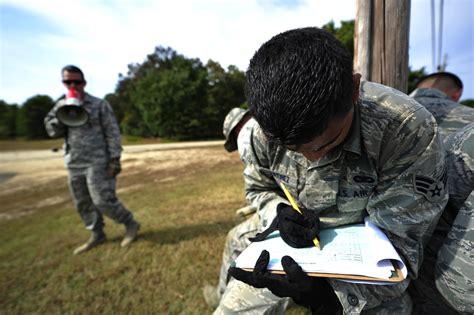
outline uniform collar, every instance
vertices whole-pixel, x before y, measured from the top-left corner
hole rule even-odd
[[[354,115],[351,128],[348,135],[343,144],[343,149],[350,152],[355,153],[359,155],[361,154],[361,136],[360,115],[359,100],[354,107]]]
[[[83,100],[84,103],[92,103],[93,101],[93,99],[91,95],[86,92],[85,92]]]
[[[450,99],[446,94],[441,91],[437,89],[427,88],[421,88],[419,89],[415,89],[410,95],[412,98],[427,97],[446,99],[450,100]]]

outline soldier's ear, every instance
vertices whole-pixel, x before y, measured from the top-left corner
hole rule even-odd
[[[462,87],[461,89],[454,91],[451,95],[451,99],[456,102],[458,102],[460,99],[463,91]]]

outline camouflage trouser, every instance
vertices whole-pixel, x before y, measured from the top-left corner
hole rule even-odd
[[[235,279],[231,279],[218,307],[213,315],[230,314],[244,314],[248,315],[271,314],[283,314],[292,301],[290,298],[280,298],[274,295],[268,289],[257,289]],[[359,314],[368,315],[410,315],[412,311],[412,302],[410,297],[406,291],[400,297],[387,301],[376,307],[368,310],[364,310]],[[440,314],[435,312],[429,314]]]
[[[263,315],[284,314],[291,300],[290,298],[281,298],[274,295],[267,289],[261,289],[255,288],[232,278],[228,284],[225,292],[221,299],[220,304],[213,314],[216,315],[240,314],[253,315]]]
[[[231,265],[241,252],[250,244],[249,237],[253,237],[257,233],[259,220],[257,214],[253,214],[250,218],[231,229],[227,235],[221,268],[218,289],[218,293],[221,297],[220,305],[213,314],[235,314],[239,313],[252,314],[283,314],[290,300],[289,298],[282,299],[274,295],[268,290],[254,288],[234,279],[229,279],[228,270]]]
[[[218,289],[218,293],[220,297],[223,295],[229,281],[228,270],[231,265],[244,249],[250,244],[249,237],[253,237],[258,231],[258,226],[259,220],[257,214],[253,214],[252,216],[230,230],[227,235],[223,253]]]
[[[104,214],[118,223],[124,223],[133,218],[132,213],[123,206],[116,196],[115,191],[116,182],[115,177],[111,177],[107,174],[105,165],[93,165],[83,168],[68,168],[69,174],[68,183],[70,192],[77,210],[87,229],[92,230],[99,230],[103,228],[104,224],[102,214]]]
[[[361,314],[366,315],[408,315],[412,314],[412,307],[413,309],[412,301],[408,293],[404,292],[400,297],[390,300],[384,302],[380,305],[374,308],[367,310],[362,310]],[[426,313],[429,314],[440,314],[438,313]]]

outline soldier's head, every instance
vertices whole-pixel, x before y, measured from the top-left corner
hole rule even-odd
[[[237,138],[240,131],[243,126],[251,117],[248,110],[245,110],[241,108],[232,108],[226,116],[224,121],[223,128],[223,133],[226,139],[224,146],[227,151],[230,152],[234,151],[238,149],[237,144]]]
[[[421,78],[417,84],[417,88],[430,88],[437,89],[441,91],[447,95],[450,99],[456,102],[459,101],[463,91],[463,84],[460,78],[454,74],[449,72],[436,72],[438,73],[433,73]]]
[[[359,96],[360,75],[353,73],[353,65],[351,56],[344,46],[333,35],[319,28],[311,27],[287,31],[275,36],[261,46],[250,61],[249,67],[246,73],[247,84],[246,89],[247,98],[252,114],[268,138],[281,144],[292,150],[300,152],[310,159],[320,158],[342,142],[348,134],[352,121],[354,104]]]
[[[68,65],[64,67],[63,67],[61,71],[62,77],[62,81],[64,85],[68,90],[72,88],[75,90],[82,96],[84,95],[84,90],[86,83],[86,81],[83,73],[81,69],[76,66],[72,65]]]

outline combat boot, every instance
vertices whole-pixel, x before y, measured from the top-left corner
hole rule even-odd
[[[138,222],[133,219],[131,219],[131,220],[125,223],[126,231],[125,236],[121,243],[121,247],[125,247],[129,245],[134,241],[136,240],[140,226]]]
[[[207,305],[213,308],[217,308],[217,305],[218,307],[220,301],[220,297],[218,293],[218,290],[216,286],[209,285],[205,285],[203,288],[203,294],[205,301]]]
[[[75,255],[80,254],[87,251],[100,244],[106,241],[106,236],[102,229],[97,231],[92,231],[92,232],[91,236],[87,242],[74,250],[73,254]]]

